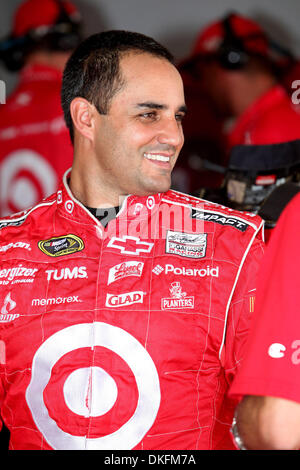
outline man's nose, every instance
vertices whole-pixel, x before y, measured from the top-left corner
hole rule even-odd
[[[181,123],[174,118],[172,119],[168,118],[161,122],[161,128],[158,137],[158,141],[163,144],[167,144],[176,147],[182,146],[184,141],[184,137]]]

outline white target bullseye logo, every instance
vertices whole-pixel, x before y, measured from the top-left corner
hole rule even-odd
[[[147,208],[150,210],[152,210],[155,205],[155,200],[153,196],[149,196],[146,201]]]
[[[56,190],[57,186],[57,176],[53,168],[43,156],[29,149],[24,149],[13,152],[6,156],[0,167],[0,197],[2,206],[1,211],[2,215],[7,215],[12,212],[17,212],[32,206],[39,202],[43,197],[48,196]]]
[[[81,450],[85,449],[96,450],[125,450],[134,448],[142,439],[154,423],[160,404],[161,397],[159,379],[153,360],[138,340],[121,328],[100,322],[73,325],[55,333],[44,342],[37,351],[33,359],[31,380],[26,392],[26,399],[36,425],[51,447],[58,450]],[[113,433],[97,438],[88,438],[84,436],[77,436],[63,431],[49,415],[43,396],[44,391],[51,377],[52,370],[58,360],[68,353],[81,348],[92,348],[96,346],[102,346],[114,352],[124,360],[134,375],[138,391],[138,402],[133,414],[128,421]],[[118,393],[117,385],[112,376],[102,368],[100,363],[91,367],[82,367],[74,370],[66,379],[63,388],[64,398],[67,406],[73,413],[83,416],[101,416],[111,409],[115,404]],[[91,382],[90,393],[88,389]]]

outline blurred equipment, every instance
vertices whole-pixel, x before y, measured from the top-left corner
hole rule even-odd
[[[259,212],[261,206],[274,189],[286,182],[299,182],[300,144],[300,115],[281,81],[294,62],[292,55],[284,48],[269,38],[260,25],[250,19],[235,13],[230,13],[220,20],[204,28],[197,38],[191,55],[179,65],[183,75],[189,75],[210,100],[218,120],[222,125],[225,157],[221,165],[226,168],[225,177],[219,187],[212,190],[212,186],[199,186],[198,194],[202,197],[242,210]],[[200,116],[194,116],[197,122],[200,129],[201,125]]]
[[[19,79],[17,87],[8,98],[5,104],[0,105],[0,217],[29,208],[45,197],[56,191],[58,183],[64,172],[73,164],[73,150],[68,131],[65,125],[60,100],[60,94],[63,68],[72,51],[81,40],[81,25],[80,14],[73,4],[67,0],[25,0],[16,11],[11,34],[0,42],[0,59],[9,70],[19,72]]]
[[[300,140],[285,143],[263,146],[237,146],[233,149],[226,174],[227,197],[232,206],[239,210],[258,212],[262,204],[274,189],[290,181],[300,182]]]

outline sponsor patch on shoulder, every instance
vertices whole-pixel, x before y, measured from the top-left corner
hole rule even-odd
[[[245,232],[249,225],[246,221],[242,219],[235,216],[231,216],[223,214],[216,212],[205,211],[193,208],[191,210],[191,217],[195,219],[201,220],[218,223],[219,224],[233,227],[243,232]]]
[[[207,238],[207,233],[191,234],[187,233],[168,230],[166,238],[166,253],[177,255],[184,257],[191,258],[202,258],[206,256]]]
[[[74,253],[80,251],[84,249],[84,243],[82,239],[77,236],[72,234],[60,236],[58,237],[54,237],[47,240],[43,240],[38,242],[38,246],[41,251],[45,254],[49,256],[56,257],[62,256]]]
[[[0,223],[0,229],[4,228],[8,226],[19,226],[25,221],[26,217],[26,216],[20,219],[17,219],[5,220],[1,222]]]

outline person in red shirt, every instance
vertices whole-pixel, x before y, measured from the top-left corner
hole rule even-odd
[[[243,398],[237,409],[233,431],[239,448],[258,449],[300,449],[300,430],[299,421],[300,417],[299,368],[299,266],[300,258],[299,241],[300,219],[300,195],[298,194],[291,201],[282,213],[266,250],[259,276],[255,310],[243,364],[234,381],[230,391],[231,396]]]
[[[80,14],[70,1],[48,0],[25,0],[15,13],[11,35],[0,43],[0,58],[10,71],[20,71],[19,83],[6,102],[0,106],[0,215],[4,216],[28,208],[55,191],[62,175],[72,162],[72,147],[64,121],[60,101],[60,93],[63,68],[71,52],[80,40]]]
[[[224,203],[238,209],[258,212],[266,200],[278,186],[291,181],[298,181],[300,170],[299,150],[300,146],[300,115],[285,88],[280,82],[284,61],[279,49],[255,21],[232,12],[220,20],[209,25],[199,34],[191,55],[182,65],[182,69],[198,76],[199,87],[207,94],[215,111],[224,124],[224,132],[227,158],[224,185],[226,189],[226,198]]]

